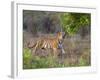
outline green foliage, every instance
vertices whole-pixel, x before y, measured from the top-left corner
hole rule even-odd
[[[49,33],[53,33],[56,32],[57,29],[59,31],[62,27],[63,29],[66,33],[67,33],[71,35],[71,34],[75,34],[80,28],[81,27],[89,26],[91,22],[90,20],[91,16],[89,13],[74,13],[70,12],[72,13],[66,12],[54,12],[42,11],[38,11],[24,10],[23,13],[23,26],[24,30],[26,28],[28,31],[34,33],[32,34],[37,34],[37,32]]]
[[[79,64],[77,65],[81,66],[85,66],[90,65],[90,61],[89,63],[90,59],[90,50],[89,49],[85,49],[85,50],[81,56],[80,56],[79,60]]]
[[[43,58],[42,56],[42,58],[38,56],[34,56],[32,62],[32,68],[47,68],[52,67],[55,63],[54,64],[54,59],[51,58],[53,57]]]
[[[60,68],[65,67],[70,67],[83,66],[87,66],[91,64],[88,62],[89,57],[88,59],[88,56],[90,55],[84,54],[84,57],[82,56],[79,58],[77,63],[73,62],[70,61],[72,60],[65,60],[68,58],[63,59],[64,62],[62,64],[61,61],[59,58],[53,58],[52,55],[51,55],[44,57],[36,56],[35,54],[33,57],[30,50],[26,48],[27,49],[24,49],[23,53],[24,51],[23,56],[23,69],[30,69],[45,68],[53,68],[62,67]]]
[[[23,52],[23,66],[24,70],[26,68],[31,68],[31,65],[30,64],[32,56],[31,55],[31,51],[28,49],[24,49]]]
[[[79,62],[78,66],[84,66],[89,65],[87,62],[87,60],[82,58],[82,56],[79,60]]]
[[[61,16],[61,20],[59,21],[61,21],[63,30],[70,35],[72,35],[76,33],[80,28],[81,27],[89,26],[91,22],[90,19],[90,14],[84,13],[61,13],[60,18]]]
[[[52,57],[50,54],[48,57],[44,57],[34,56],[32,58],[31,51],[28,49],[24,49],[23,60],[23,68],[26,69],[30,69],[43,68],[48,68],[61,67],[65,67],[64,64],[62,64],[58,63],[57,59]]]

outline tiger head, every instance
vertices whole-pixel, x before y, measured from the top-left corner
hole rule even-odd
[[[57,38],[61,43],[63,41],[66,35],[66,33],[64,32],[57,32]]]
[[[62,40],[63,38],[62,32],[58,32],[57,35],[58,40]]]

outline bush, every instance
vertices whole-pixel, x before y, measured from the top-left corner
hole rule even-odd
[[[59,68],[65,67],[69,67],[84,66],[89,66],[90,64],[89,60],[90,62],[89,58],[90,60],[89,56],[90,54],[89,53],[91,52],[86,51],[79,57],[78,62],[72,60],[76,60],[76,58],[73,58],[77,55],[74,55],[74,57],[71,57],[68,59],[68,57],[63,58],[63,61],[61,61],[61,58],[57,57],[58,58],[53,58],[52,55],[45,56],[43,57],[42,55],[42,57],[34,55],[33,57],[30,50],[26,48],[26,50],[24,47],[24,49],[23,53],[24,51],[23,56],[23,69],[35,69],[39,68],[37,69],[42,68],[54,68],[61,67]]]
[[[35,56],[33,56],[31,55],[31,51],[28,49],[24,49],[23,58],[23,68],[25,69],[29,69],[42,68],[48,68],[61,67],[65,67],[64,64],[59,63],[58,59],[56,58],[54,58],[50,55],[46,57],[41,57],[33,55]]]
[[[31,51],[28,49],[24,49],[23,52],[23,67],[24,69],[29,68],[31,68],[31,64],[30,66],[32,56],[31,55]]]

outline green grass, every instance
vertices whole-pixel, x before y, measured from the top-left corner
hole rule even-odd
[[[26,48],[27,49],[24,49],[23,53],[24,51],[23,56],[23,69],[35,69],[39,68],[37,69],[42,68],[54,68],[61,67],[59,68],[64,67],[72,67],[85,66],[89,66],[90,64],[88,62],[88,57],[87,56],[89,55],[84,55],[80,57],[79,58],[77,63],[71,62],[71,60],[69,60],[66,58],[64,58],[63,63],[60,63],[60,59],[57,57],[58,58],[54,58],[50,55],[46,57],[41,57],[36,55],[32,56],[31,51],[32,50],[30,50]]]
[[[31,55],[31,51],[28,49],[24,49],[23,54],[23,67],[24,69],[31,68],[31,65],[30,65],[32,57]]]

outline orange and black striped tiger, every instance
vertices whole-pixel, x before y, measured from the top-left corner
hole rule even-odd
[[[65,52],[62,46],[61,42],[63,39],[63,37],[62,32],[58,32],[56,37],[51,37],[53,38],[49,37],[51,38],[42,38],[36,41],[37,42],[33,45],[30,45],[31,43],[28,44],[28,48],[32,48],[34,50],[34,54],[35,53],[37,49],[52,49],[53,51],[54,57],[58,56],[57,55],[57,49],[60,48],[62,52],[62,53],[66,53]]]

